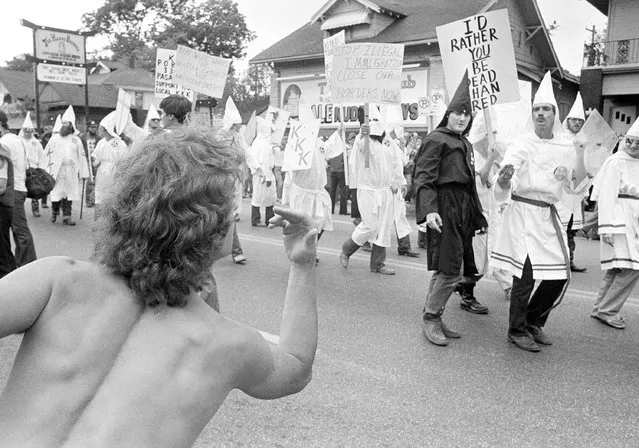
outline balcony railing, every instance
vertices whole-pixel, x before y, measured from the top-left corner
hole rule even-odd
[[[585,46],[584,57],[584,64],[586,67],[619,65],[630,64],[639,64],[639,38],[603,42]]]

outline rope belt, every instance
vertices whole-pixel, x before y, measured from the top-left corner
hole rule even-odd
[[[555,205],[544,201],[522,197],[512,193],[511,197],[513,201],[526,203],[527,204],[542,208],[549,208],[551,214],[553,226],[563,252],[566,268],[567,279],[557,300],[550,309],[543,313],[542,316],[549,314],[551,310],[558,306],[562,301],[568,288],[571,279],[570,260],[568,249],[564,243],[563,236],[563,228]]]

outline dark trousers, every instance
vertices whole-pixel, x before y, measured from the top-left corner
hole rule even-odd
[[[72,212],[72,202],[66,199],[62,199],[61,201],[51,203],[52,207],[52,212],[55,216],[60,214],[60,210],[62,207],[62,213],[64,217],[70,217]]]
[[[362,217],[359,211],[357,197],[357,189],[349,189],[350,198],[351,204],[351,218],[357,219]]]
[[[348,194],[345,183],[345,172],[331,172],[329,180],[330,188],[329,194],[331,198],[332,206],[331,212],[334,213],[335,206],[338,194],[339,192],[339,199],[340,203],[339,210],[339,214],[343,215],[347,214],[347,206]]]
[[[25,211],[26,192],[14,191],[15,200],[11,226],[15,246],[15,258],[18,267],[22,266],[37,259],[36,252],[32,235],[28,226]]]
[[[261,221],[260,207],[252,206],[251,221],[253,225],[258,225]],[[265,207],[265,224],[268,225],[269,220],[274,216],[273,205],[269,207]]]
[[[400,239],[397,235],[398,247],[398,253],[404,253],[410,251],[411,251],[410,234],[409,234]]]
[[[560,295],[566,280],[542,280],[532,296],[531,295],[535,285],[531,263],[528,256],[525,261],[521,279],[513,275],[513,284],[510,301],[509,329],[509,333],[515,335],[521,335],[528,334],[528,326],[534,326],[543,327],[547,320],[548,312]]]
[[[47,196],[44,196],[41,200],[35,199],[31,199],[32,212],[35,214],[37,212],[39,212],[39,205],[40,201],[45,208],[47,201]]]
[[[0,279],[17,268],[16,261],[11,249],[10,232],[13,214],[13,209],[0,204]]]
[[[572,229],[574,216],[571,216],[570,220],[567,227],[567,239],[569,251],[570,258],[570,262],[572,263],[574,259],[574,252],[576,247],[575,240],[576,231]]]
[[[373,270],[379,269],[384,266],[386,257],[386,248],[378,245],[372,244],[372,248],[370,260],[370,269]],[[349,238],[348,240],[343,243],[342,250],[344,254],[350,257],[352,255],[361,247],[351,239],[353,238]]]
[[[231,253],[233,257],[243,254],[241,243],[240,243],[237,231],[237,225],[233,225],[233,239],[232,244]]]

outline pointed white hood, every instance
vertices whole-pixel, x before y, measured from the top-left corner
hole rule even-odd
[[[76,127],[76,117],[72,106],[70,104],[64,113],[61,118],[61,122],[69,122],[73,124],[74,128]]]
[[[54,123],[54,125],[52,131],[53,134],[58,133],[59,133],[60,130],[62,126],[62,123],[61,116],[58,114]]]
[[[638,118],[628,131],[626,134],[626,136],[630,136],[634,137],[639,138],[639,118]]]
[[[34,129],[33,123],[30,116],[30,112],[28,110],[27,113],[21,129]]]
[[[554,106],[555,110],[555,120],[553,126],[553,134],[558,135],[564,132],[562,125],[559,119],[559,110],[553,89],[551,72],[547,71],[534,97],[532,104],[533,107],[539,104],[549,104]],[[530,133],[534,131],[534,124],[532,114],[528,123],[527,129]]]
[[[385,131],[385,124],[377,105],[373,104],[370,104],[369,109],[369,117],[370,135],[375,136],[382,136]]]
[[[242,124],[242,119],[240,113],[236,105],[231,96],[229,96],[226,103],[225,107],[225,111],[223,119],[223,127],[225,130],[229,130],[233,124]]]

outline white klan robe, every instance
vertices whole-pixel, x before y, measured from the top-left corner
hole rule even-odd
[[[320,144],[320,140],[318,139],[313,153],[313,157],[310,168],[305,170],[297,170],[289,171],[286,177],[290,179],[290,188],[288,194],[288,201],[290,208],[303,212],[308,214],[318,221],[318,231],[326,230],[333,231],[333,225],[331,211],[332,206],[330,196],[326,190],[327,178],[326,170],[327,166],[326,155],[332,153]]]
[[[597,201],[599,209],[598,226],[600,235],[611,234],[613,239],[613,246],[608,245],[601,240],[600,245],[601,269],[605,270],[615,268],[622,268],[639,270],[639,159],[635,159],[624,151],[620,150],[605,161],[595,180],[592,195],[593,200]]]
[[[397,188],[396,193],[393,194],[393,218],[398,239],[403,238],[410,234],[412,229],[406,215],[406,201],[401,192],[401,188]],[[395,161],[395,164],[400,163],[403,167],[404,163],[404,152],[396,140],[388,137],[383,142],[395,151],[395,157],[399,159]],[[402,175],[393,179],[393,186],[407,186],[407,181],[403,174],[403,168],[402,169]],[[398,173],[394,169],[393,173],[396,177]]]
[[[556,204],[561,200],[565,192],[583,192],[588,184],[588,177],[575,188],[568,181],[562,182],[556,180],[553,174],[557,167],[563,166],[569,169],[569,179],[576,165],[576,154],[572,142],[560,133],[555,133],[552,139],[541,139],[533,131],[512,142],[508,148],[501,166],[512,164],[515,170],[509,190],[503,190],[497,182],[497,175],[493,182],[494,197],[498,204],[508,203],[503,210],[503,220],[491,256],[491,268],[496,269],[503,269],[521,278],[526,257],[530,257],[534,279],[539,280],[567,279],[566,260],[555,229],[550,209],[537,206],[522,202],[509,200],[513,194],[530,199]],[[565,231],[561,231],[562,245],[567,249],[567,239]]]
[[[39,140],[32,136],[31,138],[27,139],[21,136],[20,141],[22,145],[25,150],[27,158],[27,166],[33,168],[40,168],[40,161],[44,152],[42,145]]]
[[[272,170],[275,162],[271,141],[271,125],[261,118],[258,118],[257,135],[249,151],[251,156],[247,158],[247,163],[251,171],[253,178],[253,192],[251,205],[257,207],[270,207],[275,205],[277,197],[275,182],[275,178]],[[267,187],[267,182],[271,183]]]
[[[118,137],[114,137],[109,140],[105,138],[101,139],[97,144],[93,154],[93,158],[96,165],[99,164],[98,173],[95,179],[95,204],[101,204],[106,197],[113,183],[115,172],[117,162],[125,156],[128,151],[127,145]]]
[[[370,168],[365,168],[365,140],[363,136],[354,143],[349,161],[350,179],[350,188],[357,188],[357,198],[362,221],[355,229],[351,236],[354,242],[360,246],[368,241],[382,247],[391,247],[391,233],[395,219],[393,194],[391,190],[391,186],[399,188],[401,184],[400,178],[403,178],[403,166],[397,150],[387,142],[381,143],[369,138],[370,160]]]
[[[63,136],[56,134],[49,141],[44,151],[41,161],[40,166],[53,176],[56,182],[54,189],[51,191],[50,196],[52,202],[57,202],[62,199],[66,199],[70,201],[76,201],[81,199],[81,193],[80,178],[89,178],[90,171],[82,143],[78,137],[74,135]]]

